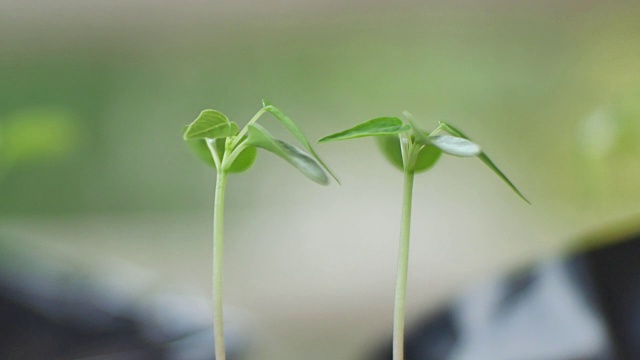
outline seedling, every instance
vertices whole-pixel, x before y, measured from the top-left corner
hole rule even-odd
[[[205,110],[189,125],[184,128],[183,138],[203,161],[216,169],[217,176],[216,181],[213,226],[213,327],[216,360],[226,360],[225,350],[223,320],[222,287],[224,200],[228,174],[244,172],[250,168],[256,159],[258,147],[271,152],[288,162],[310,179],[322,185],[328,184],[329,180],[328,174],[338,181],[311,146],[304,134],[294,122],[280,110],[264,99],[263,106],[253,117],[242,130],[222,113],[215,110]],[[285,127],[304,148],[304,150],[275,138],[257,122],[264,113],[270,113]]]
[[[404,173],[404,190],[402,208],[400,238],[398,258],[394,310],[393,341],[393,360],[404,360],[404,338],[405,304],[407,280],[413,182],[415,174],[426,171],[434,166],[443,153],[459,157],[477,157],[499,176],[511,189],[525,201],[530,203],[523,195],[497,167],[481,149],[477,144],[472,141],[458,129],[451,125],[443,122],[433,131],[429,133],[420,130],[410,113],[404,111],[408,124],[396,117],[380,117],[365,122],[343,131],[322,138],[318,142],[325,142],[375,136],[382,152],[389,161]],[[440,134],[442,131],[449,134]]]

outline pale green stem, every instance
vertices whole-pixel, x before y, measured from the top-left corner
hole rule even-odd
[[[435,135],[440,131],[443,129],[443,125],[442,124],[438,124],[440,125],[430,133],[429,136],[431,136]]]
[[[250,125],[256,122],[266,111],[266,107],[264,107],[258,111],[250,120],[235,138],[232,144],[231,148],[235,148],[242,139],[243,136],[247,133],[249,125]]]
[[[226,150],[227,153],[231,153],[227,156],[225,153],[224,159],[222,163],[222,168],[224,168],[227,166],[231,166],[240,153],[247,148],[246,141],[242,142],[231,151],[230,150]]]
[[[213,328],[214,334],[215,356],[215,360],[226,360],[224,339],[223,316],[222,289],[223,241],[224,209],[224,203],[227,175],[224,169],[218,169],[215,194],[213,237]]]
[[[216,169],[220,169],[221,167],[221,160],[216,150],[215,145],[214,139],[205,139],[205,142],[211,153],[213,158]]]
[[[398,255],[396,289],[395,295],[394,312],[393,343],[393,360],[404,360],[404,341],[405,319],[405,310],[409,253],[409,246],[411,219],[412,197],[414,178],[414,170],[404,170],[404,190],[402,207],[401,226]]]

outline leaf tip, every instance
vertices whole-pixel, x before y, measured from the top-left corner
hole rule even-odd
[[[533,205],[532,204],[518,189],[517,195],[529,205]]]

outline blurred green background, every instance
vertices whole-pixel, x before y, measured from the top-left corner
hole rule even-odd
[[[126,264],[146,271],[157,283],[208,298],[210,290],[210,229],[215,173],[193,156],[181,138],[181,128],[206,108],[218,109],[242,126],[260,107],[260,99],[268,98],[296,121],[312,140],[373,117],[411,111],[428,129],[442,119],[460,127],[475,139],[534,204],[528,207],[477,160],[448,158],[416,181],[409,301],[409,316],[421,314],[474,280],[568,248],[578,235],[640,212],[640,24],[640,3],[631,1],[461,1],[457,2],[325,1],[234,2],[230,1],[151,2],[19,1],[0,1],[0,231],[21,239],[19,246],[45,254],[55,248],[55,255],[107,273]],[[316,146],[318,151],[342,181],[342,186],[318,187],[272,154],[261,153],[253,169],[229,180],[225,293],[229,304],[247,310],[255,321],[254,359],[349,359],[365,353],[390,332],[390,323],[402,175],[385,163],[372,142],[365,140]]]

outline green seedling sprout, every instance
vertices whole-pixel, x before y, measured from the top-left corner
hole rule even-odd
[[[380,117],[365,122],[343,131],[321,138],[319,142],[326,142],[374,136],[384,156],[396,167],[404,172],[404,189],[402,207],[400,239],[398,257],[394,310],[393,341],[393,360],[404,360],[405,299],[406,295],[411,217],[412,197],[414,178],[414,174],[426,171],[434,166],[443,153],[459,157],[477,157],[502,179],[513,191],[525,201],[530,203],[513,184],[496,166],[477,144],[452,125],[442,122],[434,131],[427,133],[418,128],[414,119],[408,112],[404,112],[408,124],[396,117]]]
[[[253,117],[242,130],[222,113],[215,110],[205,110],[189,125],[183,129],[183,138],[203,161],[216,169],[216,179],[213,228],[213,327],[216,360],[226,360],[225,350],[223,320],[222,285],[223,236],[224,212],[224,200],[228,174],[244,172],[250,168],[255,160],[258,148],[271,152],[291,164],[307,177],[317,183],[325,186],[329,181],[327,174],[337,180],[315,151],[303,133],[295,123],[280,110],[264,99],[263,106]],[[275,138],[262,126],[256,122],[266,113],[270,113],[285,127],[302,146],[304,150]]]

